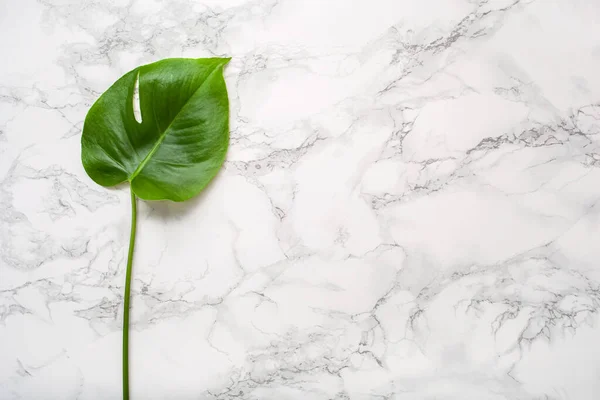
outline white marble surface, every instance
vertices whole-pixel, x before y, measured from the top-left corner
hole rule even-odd
[[[599,0],[206,0],[0,0],[0,382],[0,399],[119,399],[122,296],[130,211],[127,187],[104,189],[87,178],[79,159],[82,121],[90,105],[114,80],[133,67],[167,57],[232,56],[225,75],[231,98],[231,145],[226,166],[207,191],[190,203],[142,203],[133,283],[132,399],[261,400],[593,400],[600,398],[600,6]]]

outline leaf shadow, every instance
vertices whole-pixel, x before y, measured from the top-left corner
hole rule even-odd
[[[111,191],[116,192],[125,191],[129,192],[129,183],[128,181],[124,181],[122,182],[117,184],[113,186],[104,186],[105,189]]]
[[[194,210],[200,208],[202,203],[206,202],[206,199],[209,198],[211,192],[215,189],[216,185],[215,183],[216,179],[213,179],[199,194],[188,200],[181,202],[176,202],[167,200],[153,201],[147,201],[141,200],[146,208],[151,209],[145,217],[149,219],[181,219],[186,217]]]

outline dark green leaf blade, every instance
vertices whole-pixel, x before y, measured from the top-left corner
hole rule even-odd
[[[148,200],[163,200],[183,201],[197,195],[216,174],[224,161],[229,139],[229,109],[227,93],[222,71],[229,58],[211,58],[207,59],[168,59],[136,68],[123,76],[104,93],[91,108],[85,120],[82,138],[82,162],[87,173],[97,183],[104,186],[112,186],[127,180],[131,182],[132,189],[138,197]],[[141,122],[136,121],[133,109],[133,96],[136,80],[139,80],[139,98],[141,113]]]

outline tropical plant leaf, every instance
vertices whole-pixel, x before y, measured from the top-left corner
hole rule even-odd
[[[122,377],[123,381],[123,400],[129,400],[129,322],[132,272],[137,222],[137,197],[148,200],[163,200],[184,201],[198,194],[218,172],[225,158],[229,139],[228,123],[229,111],[227,92],[222,72],[230,58],[211,58],[207,59],[168,59],[139,67],[127,73],[111,86],[92,106],[85,119],[82,137],[82,163],[89,176],[100,185],[113,186],[125,181],[130,181],[131,197],[131,227],[124,288]]]
[[[227,92],[222,71],[230,58],[209,58],[205,59],[167,59],[139,67],[127,73],[112,85],[92,106],[85,120],[82,137],[82,163],[89,176],[97,183],[104,186],[112,186],[129,180],[133,193],[144,200],[163,200],[184,201],[198,194],[216,174],[224,161],[229,141],[229,108]],[[134,93],[139,85],[139,106],[142,121],[137,121],[134,109]]]

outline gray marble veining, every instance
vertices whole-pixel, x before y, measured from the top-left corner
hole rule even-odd
[[[135,66],[168,57],[232,56],[225,73],[231,101],[231,146],[224,170],[200,197],[185,203],[141,203],[132,300],[131,388],[133,399],[268,400],[593,400],[600,398],[600,29],[600,3],[596,0],[203,0],[0,0],[0,263],[0,399],[120,399],[122,297],[130,212],[127,188],[104,189],[88,179],[79,161],[82,122],[90,105],[113,81]]]

